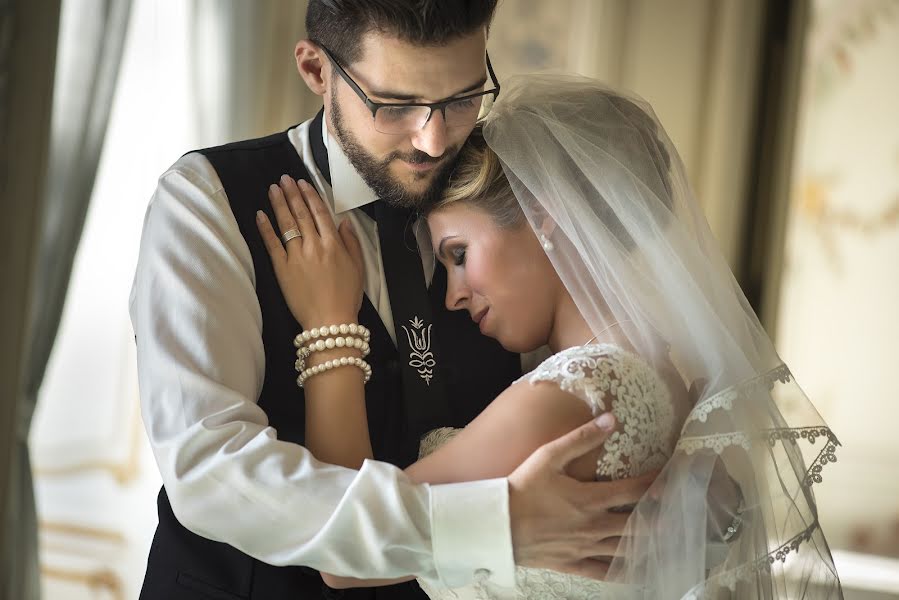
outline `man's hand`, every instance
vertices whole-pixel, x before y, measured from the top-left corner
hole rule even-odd
[[[581,482],[566,474],[566,465],[602,445],[617,424],[612,413],[605,413],[595,420],[539,448],[509,476],[511,525],[515,563],[521,566],[544,568],[602,580],[610,567],[608,562],[597,557],[614,557],[629,514],[609,511],[613,508],[636,504],[652,483],[658,473],[654,472],[637,478],[603,482]]]

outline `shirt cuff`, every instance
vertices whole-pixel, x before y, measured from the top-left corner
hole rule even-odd
[[[442,585],[451,588],[461,587],[476,579],[489,579],[495,584],[506,587],[515,587],[515,568],[512,544],[509,508],[508,483],[506,477],[472,482],[432,485],[430,497],[433,560]]]

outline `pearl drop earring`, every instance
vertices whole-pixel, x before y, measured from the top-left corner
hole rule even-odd
[[[550,252],[554,249],[554,245],[550,239],[544,234],[540,234],[539,240],[543,248],[546,252]]]

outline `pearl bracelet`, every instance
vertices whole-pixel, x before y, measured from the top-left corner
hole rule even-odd
[[[365,341],[359,338],[348,336],[334,338],[320,339],[312,343],[308,346],[300,346],[297,351],[297,360],[295,363],[295,369],[299,372],[305,370],[305,361],[314,352],[337,348],[352,348],[360,350],[363,358],[370,354],[370,345]]]
[[[356,336],[361,336],[364,342],[369,342],[371,334],[369,329],[362,325],[354,323],[325,326],[305,330],[296,336],[294,342],[295,347],[299,348],[308,342],[320,338],[332,337],[340,335],[345,336],[349,335]]]
[[[311,343],[307,346],[304,345],[298,346],[297,355],[300,358],[306,358],[314,352],[337,348],[353,348],[361,350],[364,356],[370,354],[370,346],[367,340],[350,336],[333,338],[319,339]]]
[[[356,357],[345,357],[347,356],[336,359],[331,359],[319,365],[303,370],[299,375],[297,379],[297,385],[301,388],[303,388],[306,380],[313,376],[327,371],[336,368],[344,366],[355,366],[362,370],[364,375],[364,384],[370,380],[372,373],[371,367],[367,362],[360,358]]]

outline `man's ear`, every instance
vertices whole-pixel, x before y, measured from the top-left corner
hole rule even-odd
[[[327,71],[324,67],[326,57],[321,49],[310,40],[306,39],[299,41],[295,47],[295,56],[298,72],[310,90],[317,95],[321,96],[325,95],[327,88]]]

